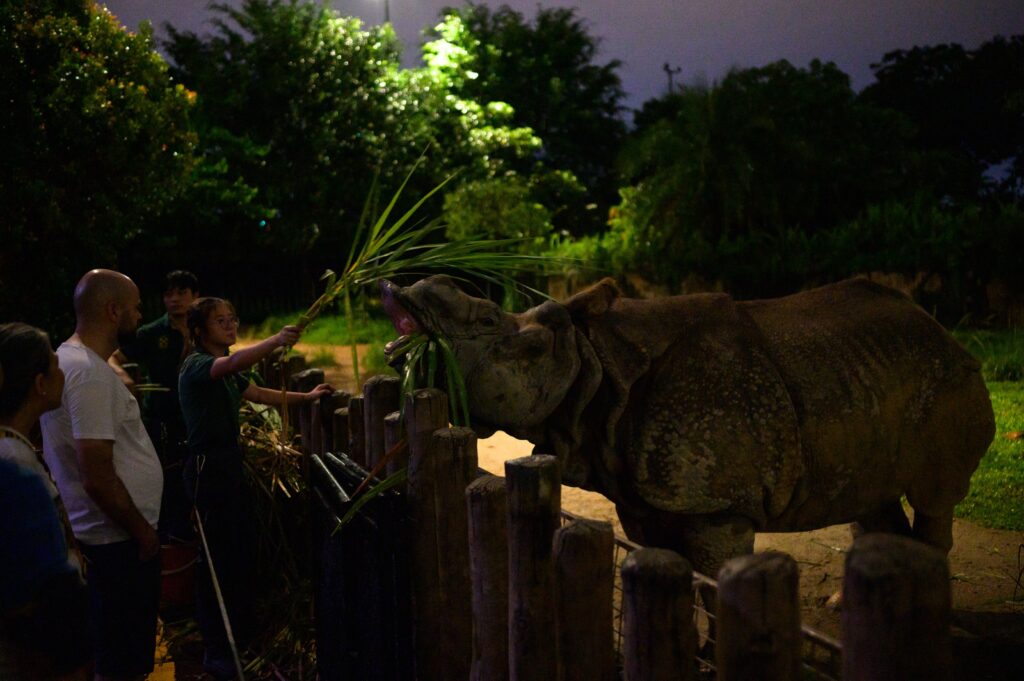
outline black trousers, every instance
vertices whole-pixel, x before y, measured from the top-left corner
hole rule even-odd
[[[165,544],[191,542],[195,537],[191,516],[192,503],[187,494],[183,481],[183,468],[188,456],[187,438],[183,425],[155,419],[146,419],[145,426],[156,449],[162,465],[164,474],[164,483],[158,527],[161,542]]]
[[[235,641],[240,652],[246,648],[254,635],[254,619],[252,606],[255,583],[255,550],[256,534],[249,500],[242,482],[241,459],[208,456],[204,457],[190,457],[185,466],[185,490],[195,505],[210,553],[201,552],[196,578],[196,617],[205,647],[209,652],[222,656],[230,655],[230,650],[219,603],[214,589],[210,568],[214,570],[222,593]]]
[[[138,558],[138,544],[134,539],[110,544],[98,545],[80,544],[87,563],[87,580],[90,596],[90,611],[96,638],[94,647],[97,673],[113,676],[132,676],[152,672],[154,662],[160,583],[160,555],[143,563]]]

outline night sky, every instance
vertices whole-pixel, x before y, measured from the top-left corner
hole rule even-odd
[[[623,64],[619,71],[628,107],[639,107],[645,100],[665,93],[668,79],[662,67],[665,62],[682,69],[675,82],[720,79],[730,67],[758,66],[784,58],[801,67],[814,58],[833,61],[850,76],[858,89],[872,82],[870,63],[879,61],[885,51],[953,41],[971,49],[995,35],[1024,34],[1024,0],[591,0],[565,1],[510,0],[482,3],[495,7],[506,4],[531,17],[539,5],[577,7],[591,34],[600,39],[599,63],[618,58]],[[164,21],[182,29],[205,32],[208,0],[110,0],[104,4],[132,30],[143,20],[152,21],[160,37]],[[458,4],[457,0],[388,0],[391,19],[406,48],[406,65],[416,65],[422,29],[436,21],[441,6]],[[385,0],[333,0],[329,3],[342,13],[357,16],[371,24],[383,22]],[[221,0],[240,5],[242,0]]]

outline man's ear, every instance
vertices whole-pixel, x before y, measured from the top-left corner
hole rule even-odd
[[[622,295],[613,278],[604,278],[599,282],[569,298],[564,304],[574,320],[581,320],[602,315],[610,308],[615,299]]]
[[[108,317],[108,321],[117,322],[119,319],[121,311],[121,305],[116,301],[109,301],[105,306],[105,311]]]
[[[45,374],[40,373],[35,376],[33,383],[36,393],[42,395],[46,394],[45,386],[45,382],[46,378]]]

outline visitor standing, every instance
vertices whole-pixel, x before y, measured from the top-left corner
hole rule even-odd
[[[77,567],[70,562],[64,533],[50,495],[38,473],[5,458],[0,460],[0,612],[0,679],[7,681],[86,681],[89,662],[92,656],[92,638],[88,625],[88,594]]]
[[[233,354],[228,351],[236,341],[238,322],[233,306],[223,299],[208,297],[197,300],[189,309],[188,326],[195,349],[182,366],[179,381],[179,397],[188,433],[189,455],[185,468],[186,492],[192,496],[209,551],[202,556],[206,565],[198,571],[196,615],[205,647],[204,670],[221,680],[235,677],[236,666],[210,575],[211,564],[215,572],[238,649],[244,649],[254,633],[251,606],[255,529],[244,490],[242,452],[239,441],[239,412],[242,400],[281,406],[284,397],[288,403],[315,400],[332,391],[325,383],[307,393],[283,392],[257,386],[249,378],[247,370],[278,347],[292,346],[301,335],[297,327],[287,326],[273,336]]]
[[[63,392],[64,376],[46,334],[40,330],[23,323],[0,324],[0,366],[6,379],[0,390],[0,457],[13,461],[37,473],[53,498],[58,496],[57,490],[30,437],[43,413],[60,406]]]
[[[62,507],[54,484],[29,437],[42,413],[60,406],[64,377],[45,333],[24,323],[0,324],[0,375],[6,379],[0,383],[0,580],[0,679],[86,679],[86,667],[91,658],[91,637],[88,627],[88,595],[79,571],[80,562],[72,556],[72,541],[62,521]]]
[[[123,367],[123,363],[132,362],[140,364],[147,382],[153,385],[143,397],[143,421],[160,458],[164,473],[164,485],[158,530],[163,543],[177,543],[191,541],[194,533],[189,515],[190,507],[184,491],[182,468],[187,454],[186,433],[178,397],[178,376],[181,365],[191,350],[186,318],[188,308],[199,296],[198,278],[190,271],[176,270],[166,274],[162,298],[165,314],[150,323],[140,326],[133,338],[127,339],[108,360],[131,390],[134,386],[132,380]]]
[[[79,282],[74,292],[75,333],[56,350],[60,366],[66,375],[62,406],[42,416],[44,456],[66,506],[72,527],[86,560],[93,624],[96,629],[95,659],[97,680],[141,678],[153,669],[159,592],[159,538],[156,531],[163,481],[159,459],[142,422],[137,401],[106,361],[124,339],[133,337],[141,317],[139,290],[128,277],[112,270],[91,270]]]

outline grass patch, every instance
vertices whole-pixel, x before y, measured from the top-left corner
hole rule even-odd
[[[986,382],[1001,381],[1024,381],[1024,331],[1016,329],[1008,330],[954,330],[953,335],[969,352],[982,362],[982,372]]]
[[[969,494],[956,508],[956,516],[991,528],[1024,531],[1024,440],[1011,440],[1006,437],[1007,433],[1024,432],[1024,382],[990,381],[988,385],[996,418],[996,436],[989,450],[983,458],[972,478]]]
[[[1011,440],[1006,437],[1007,433],[1024,432],[1024,331],[1011,329],[1007,330],[955,330],[953,334],[961,344],[982,363],[982,373],[990,393],[996,422],[996,437],[972,478],[969,494],[956,508],[956,516],[991,528],[1024,531],[1024,440]]]
[[[339,366],[339,364],[335,357],[334,349],[326,347],[319,347],[311,354],[305,356],[307,366],[319,368],[331,368]]]
[[[361,361],[365,363],[363,380],[374,375],[397,375],[393,368],[387,365],[383,350],[386,343],[398,337],[391,320],[361,313],[353,321],[353,334],[357,344],[368,344],[372,347]],[[300,343],[311,345],[350,346],[348,324],[342,314],[323,314],[316,318],[302,335]],[[255,325],[244,330],[243,337],[258,340],[278,332],[282,326],[295,323],[302,313],[298,311],[290,314],[272,315]],[[312,353],[305,356],[309,367],[329,368],[339,366],[333,348],[316,348]]]
[[[300,342],[314,344],[349,345],[352,341],[349,336],[348,324],[343,314],[329,315],[325,314],[316,318],[302,335]],[[353,322],[353,336],[356,343],[366,343],[383,345],[398,336],[390,319],[357,315]],[[296,323],[303,311],[298,311],[294,313],[282,315],[272,315],[259,324],[246,331],[245,335],[259,338],[263,338],[278,332],[283,326]]]

